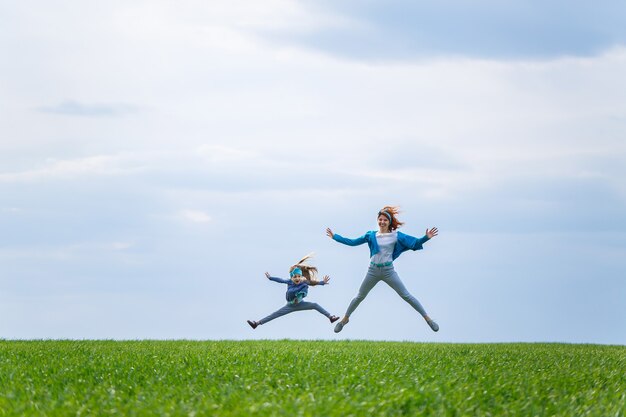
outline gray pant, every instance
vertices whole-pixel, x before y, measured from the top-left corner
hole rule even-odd
[[[362,283],[357,295],[351,302],[345,314],[348,318],[363,300],[374,286],[381,280],[388,284],[394,290],[417,311],[424,317],[428,315],[418,300],[410,294],[395,271],[393,265],[389,266],[381,267],[370,266],[363,282]]]
[[[257,323],[263,324],[282,316],[296,311],[310,310],[314,309],[327,317],[332,316],[326,310],[316,303],[306,302],[302,301],[296,304],[287,304],[283,307],[275,312],[262,319]]]

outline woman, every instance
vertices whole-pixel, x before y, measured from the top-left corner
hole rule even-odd
[[[398,207],[386,206],[378,212],[377,219],[379,230],[366,232],[363,236],[355,239],[349,239],[334,233],[330,228],[326,228],[326,234],[335,241],[351,246],[356,246],[367,242],[370,250],[370,266],[356,297],[352,300],[342,320],[336,324],[334,331],[338,334],[349,321],[350,316],[375,285],[382,280],[392,288],[417,311],[421,314],[433,331],[437,332],[439,328],[438,324],[431,319],[417,299],[409,293],[394,269],[393,262],[400,254],[408,250],[418,250],[423,248],[423,244],[438,235],[438,229],[434,227],[426,231],[426,235],[419,239],[396,230],[404,224],[397,219]]]

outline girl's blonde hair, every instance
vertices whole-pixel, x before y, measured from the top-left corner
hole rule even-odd
[[[316,285],[318,282],[316,277],[318,271],[316,267],[307,264],[308,261],[313,257],[314,253],[313,252],[308,254],[301,259],[289,268],[289,272],[293,271],[296,267],[302,270],[302,276],[309,281],[312,285]]]
[[[378,212],[377,219],[380,215],[384,215],[388,218],[391,217],[389,231],[393,231],[402,226],[404,223],[399,221],[396,216],[400,213],[399,207],[395,206],[385,206]]]

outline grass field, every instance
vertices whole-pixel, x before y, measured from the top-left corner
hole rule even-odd
[[[400,416],[432,415],[457,416],[626,416],[626,346],[542,344],[432,344],[354,341],[0,341],[0,416],[88,416],[99,415],[152,416]]]

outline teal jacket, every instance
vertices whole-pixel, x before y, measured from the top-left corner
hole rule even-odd
[[[310,283],[312,282],[306,280],[296,284],[290,279],[286,279],[275,277],[270,276],[269,279],[275,282],[286,284],[288,285],[286,296],[287,301],[292,304],[301,302],[308,294],[308,289],[310,285],[323,285],[327,284],[323,281],[316,282]]]
[[[391,256],[393,260],[397,259],[402,253],[408,250],[419,250],[423,249],[423,244],[430,239],[425,235],[421,238],[416,238],[398,231],[397,234],[397,241]],[[357,246],[367,242],[370,250],[370,257],[379,252],[379,248],[376,238],[377,231],[368,231],[362,236],[355,239],[349,239],[335,233],[333,236],[333,240],[351,246]]]

